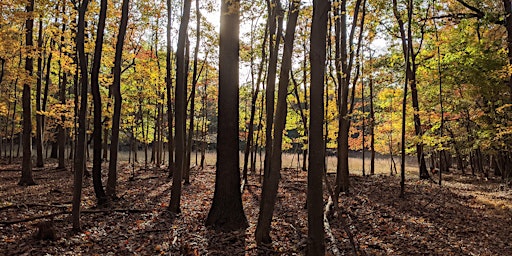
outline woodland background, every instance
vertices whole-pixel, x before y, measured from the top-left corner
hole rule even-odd
[[[381,254],[450,253],[509,254],[510,227],[511,211],[512,67],[512,3],[508,0],[392,0],[238,1],[52,0],[9,0],[0,2],[0,158],[2,239],[10,244],[4,253],[63,253],[59,250],[71,242],[74,252],[106,254],[105,247],[89,247],[89,239],[105,240],[108,247],[132,253],[222,254],[222,246],[235,246],[241,253],[273,253],[323,255],[327,247],[328,253]],[[107,236],[106,226],[88,215],[102,214],[119,228],[127,227],[125,245],[115,247],[123,238]],[[485,218],[487,238],[479,240],[464,222],[476,223]],[[440,239],[422,233],[417,226],[399,225],[411,220],[410,213],[415,212],[413,222],[447,237]],[[412,245],[416,235],[422,244],[413,251],[396,244],[398,234],[410,236],[404,243]],[[144,239],[129,247],[130,223],[136,223]],[[163,197],[150,203],[145,196],[158,192]],[[291,213],[300,212],[299,222],[290,223]],[[297,232],[293,235],[282,228],[284,224]],[[30,245],[35,249],[13,246],[17,244]],[[16,178],[23,187],[11,186]],[[35,229],[35,238],[26,234]],[[376,217],[359,219],[366,214]],[[465,242],[454,246],[457,239]]]

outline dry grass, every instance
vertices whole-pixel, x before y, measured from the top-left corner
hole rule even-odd
[[[389,175],[391,167],[391,160],[390,156],[377,155],[375,159],[375,174],[380,175]],[[302,167],[302,154],[285,153],[282,157],[282,168],[299,169]],[[352,175],[362,175],[363,163],[362,154],[358,152],[356,153],[352,153],[349,159],[349,167]],[[406,160],[406,173],[410,175],[417,175],[418,173],[417,163],[413,157],[408,157]],[[336,172],[337,158],[334,156],[326,156],[327,170],[330,174]],[[205,164],[208,166],[215,166],[216,162],[216,155],[215,151],[208,151],[205,156]],[[191,166],[199,165],[201,157],[199,152],[192,152]],[[264,158],[264,153],[261,155],[257,154],[256,163],[256,169],[262,169]],[[365,171],[368,175],[370,171],[370,154],[367,152],[365,156]],[[129,153],[124,151],[119,153],[119,161],[128,161],[129,157]],[[138,159],[139,163],[144,163],[144,151],[138,151]],[[400,172],[400,156],[394,156],[397,171]],[[240,154],[240,167],[243,168],[243,162],[244,156],[242,151]],[[148,161],[150,161],[151,153],[148,149]],[[164,158],[164,164],[167,164],[167,154]]]

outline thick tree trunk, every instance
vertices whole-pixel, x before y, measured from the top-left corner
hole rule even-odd
[[[219,80],[218,113],[217,158],[217,164],[214,195],[212,205],[206,221],[206,225],[217,229],[226,230],[232,230],[245,229],[248,224],[243,208],[240,188],[239,155],[239,58],[239,28],[240,6],[239,0],[221,0],[221,6],[219,55]]]
[[[309,256],[325,255],[325,242],[323,214],[323,187],[322,180],[324,168],[324,142],[322,133],[324,118],[323,102],[324,86],[324,75],[326,55],[326,46],[327,24],[328,12],[330,8],[330,3],[326,0],[313,0],[313,19],[310,40],[311,40],[310,53],[311,70],[310,117],[310,140],[309,147],[310,151],[307,190],[308,222],[308,241],[306,254]]]
[[[23,153],[21,178],[18,184],[21,185],[35,185],[32,174],[32,124],[31,117],[32,119],[31,98],[31,87],[29,81],[25,81],[23,87],[22,101],[23,111]],[[29,18],[26,21],[25,29],[26,29],[26,45],[30,50],[33,45],[33,25],[34,21],[31,17],[34,9],[34,0],[30,0],[25,8]],[[29,54],[25,61],[25,69],[30,77],[33,75],[33,59]]]
[[[274,134],[271,160],[270,164],[269,175],[264,177],[261,200],[266,202],[260,205],[260,212],[256,229],[256,241],[259,245],[263,243],[267,244],[271,242],[270,233],[271,222],[273,214],[277,193],[280,176],[282,149],[282,138],[286,123],[287,109],[287,104],[286,100],[288,93],[288,88],[292,57],[294,38],[295,40],[295,30],[297,22],[299,10],[300,0],[292,0],[290,3],[284,46],[281,69],[279,80],[278,98],[275,118],[274,123]]]
[[[128,20],[129,0],[123,0],[122,5],[122,10],[121,21],[117,38],[116,49],[113,72],[114,78],[112,86],[112,94],[114,98],[114,108],[112,122],[112,132],[110,150],[110,155],[109,168],[106,192],[107,196],[116,197],[117,173],[118,151],[121,107],[122,99],[120,90],[121,76],[122,55],[124,42]]]

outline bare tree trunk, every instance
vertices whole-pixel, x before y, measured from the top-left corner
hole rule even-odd
[[[306,255],[310,256],[321,255],[325,255],[325,241],[323,215],[323,189],[322,178],[324,167],[324,142],[322,133],[324,117],[323,103],[324,85],[324,75],[326,55],[326,46],[327,24],[328,12],[330,8],[330,3],[326,0],[313,0],[313,17],[311,33],[310,60],[311,64],[310,121],[309,125],[310,137],[309,149],[310,149],[307,191],[308,219],[308,241]]]
[[[272,151],[272,135],[274,112],[274,105],[277,64],[279,52],[279,48],[282,31],[283,11],[279,1],[275,0],[267,1],[269,10],[270,24],[269,22],[270,34],[270,39],[269,43],[270,53],[269,66],[267,72],[267,83],[265,100],[266,116],[266,130],[265,149],[264,172],[264,177],[267,177],[270,166],[270,162]]]
[[[41,15],[39,18],[39,28],[37,45],[38,57],[37,61],[36,96],[36,138],[35,142],[36,146],[36,167],[44,167],[43,152],[43,133],[42,116],[40,112],[42,110],[41,105],[42,82],[43,66],[42,60],[43,56],[42,45],[43,47],[43,21]]]
[[[58,142],[59,146],[58,154],[59,152],[58,159],[58,168],[66,168],[65,160],[66,134],[66,130],[64,125],[65,121],[65,115],[61,115],[61,121],[58,125]],[[59,69],[62,73],[62,77],[59,81],[59,98],[62,105],[66,105],[66,97],[67,75],[67,71],[62,69],[62,65],[61,58],[59,58]],[[62,26],[59,48],[59,53],[60,57],[62,57],[64,45],[64,41],[65,39],[64,34],[66,30],[66,23],[63,23]],[[62,13],[66,13],[66,6],[64,1],[62,8]]]
[[[31,117],[32,119],[31,98],[31,87],[29,81],[25,81],[23,87],[22,101],[23,111],[23,153],[21,178],[18,184],[21,185],[35,185],[32,174],[32,139],[31,135],[32,131],[32,124]],[[30,49],[33,45],[33,25],[34,21],[31,16],[34,9],[34,0],[30,0],[25,8],[29,18],[27,18],[25,27],[26,31],[26,40],[25,45]],[[30,77],[33,75],[33,60],[29,53],[26,58],[25,63],[25,69]]]
[[[287,109],[287,104],[286,100],[288,93],[289,78],[291,67],[291,61],[295,36],[295,29],[297,22],[300,4],[300,0],[292,0],[290,3],[285,39],[284,37],[284,48],[280,75],[279,80],[278,98],[275,118],[274,123],[274,134],[269,174],[264,179],[262,190],[262,202],[260,205],[260,212],[256,229],[256,241],[259,245],[263,243],[267,244],[271,242],[270,233],[271,222],[275,204],[280,176],[282,149],[282,138],[286,123]]]
[[[267,56],[266,51],[266,47],[268,36],[268,26],[269,20],[266,25],[262,44],[261,49],[261,62],[258,68],[258,73],[256,81],[256,88],[252,91],[251,107],[248,136],[247,138],[247,142],[244,154],[243,179],[247,185],[248,181],[248,176],[247,174],[248,170],[249,154],[251,151],[252,144],[254,139],[254,121],[256,113],[257,98],[259,94],[260,88],[260,83],[262,82],[262,78],[264,66],[266,62]]]
[[[370,142],[371,157],[370,168],[370,175],[374,175],[375,173],[375,122],[374,101],[374,95],[373,74],[373,65],[372,52],[370,48],[370,63],[371,67],[370,74],[369,88],[370,92]]]
[[[191,92],[190,97],[190,110],[189,129],[188,133],[186,159],[185,171],[184,180],[185,184],[190,184],[190,170],[191,156],[193,141],[193,134],[195,111],[195,97],[197,84],[200,76],[201,71],[198,71],[198,57],[201,35],[200,31],[201,25],[200,18],[201,20],[201,14],[199,8],[199,1],[196,1],[196,41],[194,53],[193,67],[192,84]]]
[[[111,197],[116,197],[117,173],[118,151],[121,107],[122,100],[120,88],[122,56],[124,41],[128,20],[129,0],[123,0],[122,5],[122,10],[121,21],[117,38],[116,49],[113,72],[114,78],[112,86],[112,93],[114,97],[114,109],[112,121],[112,131],[110,151],[110,156],[108,178],[107,183],[106,194]]]
[[[206,225],[217,229],[229,231],[248,228],[248,223],[243,208],[240,188],[239,153],[239,37],[240,0],[221,0],[220,28],[219,57],[219,80],[218,113],[217,158],[217,165],[215,183],[215,190],[212,205],[206,221]]]
[[[181,183],[185,166],[185,146],[186,110],[186,84],[188,72],[185,53],[186,49],[188,24],[189,24],[191,4],[191,0],[185,0],[183,4],[183,13],[179,30],[176,58],[176,74],[175,109],[176,127],[175,125],[176,155],[176,168],[173,174],[173,179],[171,191],[171,198],[169,206],[169,211],[176,214],[181,212],[180,206],[182,187]]]
[[[107,0],[101,0],[101,7],[99,16],[95,46],[94,56],[91,74],[91,90],[93,98],[94,116],[94,131],[92,135],[93,137],[93,164],[92,173],[93,185],[98,204],[101,205],[106,202],[106,195],[102,183],[102,170],[101,166],[102,162],[102,157],[101,153],[102,147],[102,132],[103,128],[102,123],[102,102],[99,84],[99,76],[101,63],[103,44],[103,40],[108,4]]]
[[[82,191],[82,182],[84,171],[86,165],[85,160],[86,132],[87,97],[88,85],[88,71],[85,50],[85,17],[89,1],[90,0],[83,0],[78,9],[79,16],[77,26],[76,47],[77,47],[80,69],[81,77],[80,81],[81,85],[81,97],[79,114],[78,119],[79,125],[77,137],[77,141],[76,154],[74,160],[74,174],[73,193],[72,216],[73,230],[77,232],[81,230],[80,219],[80,210]]]
[[[172,76],[171,72],[172,64],[172,49],[171,38],[172,16],[172,0],[167,0],[167,15],[166,38],[166,86],[167,106],[168,128],[168,141],[169,139],[168,154],[169,161],[168,168],[168,176],[171,177],[175,169],[174,154],[174,144],[173,125],[173,121],[174,113],[173,115],[172,96]]]

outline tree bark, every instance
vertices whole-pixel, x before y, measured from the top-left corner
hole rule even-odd
[[[32,119],[31,98],[31,88],[30,83],[27,79],[31,79],[33,72],[33,58],[28,54],[25,61],[25,69],[28,76],[24,81],[22,98],[23,116],[23,129],[22,133],[23,147],[23,153],[21,178],[18,184],[21,185],[35,185],[32,174],[32,124],[31,117]],[[25,26],[26,32],[25,44],[29,51],[32,51],[33,41],[33,25],[34,21],[32,17],[34,8],[34,0],[30,0],[25,8],[28,15]]]
[[[36,91],[36,138],[35,142],[36,146],[36,167],[44,167],[43,152],[43,131],[42,116],[40,112],[42,110],[41,103],[42,83],[43,65],[42,61],[43,57],[43,53],[42,49],[43,45],[43,21],[40,15],[39,22],[39,26],[37,46],[38,55],[37,66]]]
[[[173,120],[174,116],[173,112],[172,93],[172,79],[171,75],[172,59],[171,60],[172,52],[171,38],[172,16],[172,0],[167,0],[167,15],[166,38],[166,86],[167,106],[168,128],[168,141],[169,139],[168,152],[169,163],[168,166],[168,176],[171,177],[175,169],[174,152],[174,145],[173,124]]]
[[[91,74],[91,90],[93,98],[94,115],[93,118],[94,127],[93,138],[93,164],[92,173],[93,185],[98,204],[100,205],[105,203],[106,199],[106,195],[102,183],[102,156],[101,152],[102,148],[102,133],[103,127],[101,117],[102,119],[102,101],[100,92],[99,81],[103,44],[104,31],[105,27],[108,4],[107,0],[101,0],[101,5],[96,36],[95,48]]]
[[[80,210],[82,191],[82,183],[84,171],[86,165],[85,160],[86,132],[87,97],[88,85],[88,71],[85,50],[85,17],[87,9],[90,0],[83,0],[78,9],[78,16],[76,43],[80,68],[81,98],[78,118],[79,126],[77,135],[76,154],[74,160],[74,174],[73,191],[72,214],[73,231],[81,231],[80,218]]]
[[[176,121],[175,131],[176,153],[176,168],[173,175],[173,179],[171,191],[171,198],[169,206],[169,211],[173,213],[180,213],[181,187],[182,187],[181,183],[185,166],[186,149],[185,140],[186,118],[186,84],[188,72],[185,53],[186,49],[187,33],[190,16],[191,0],[184,0],[183,13],[179,30],[176,58],[176,84],[175,99],[176,103],[175,108],[175,115]]]
[[[256,229],[256,241],[259,245],[263,243],[267,244],[271,242],[270,233],[271,222],[275,204],[280,176],[280,172],[282,159],[282,138],[286,123],[287,109],[287,103],[286,99],[288,94],[289,77],[290,75],[294,38],[295,40],[295,29],[297,22],[299,10],[300,0],[292,0],[290,3],[284,46],[281,69],[279,80],[278,98],[275,118],[274,123],[274,137],[272,141],[272,153],[269,174],[264,179],[262,190],[262,196],[261,200],[266,202],[260,205],[260,212]]]
[[[272,151],[272,135],[274,112],[275,86],[276,81],[277,65],[280,41],[282,32],[283,11],[279,1],[275,0],[267,1],[269,10],[270,24],[269,23],[270,33],[270,43],[269,41],[270,55],[269,64],[267,74],[267,83],[265,99],[266,117],[265,149],[264,172],[264,177],[267,177],[270,166],[270,162]]]
[[[328,12],[330,8],[330,3],[326,0],[313,0],[313,17],[310,40],[311,85],[310,100],[310,121],[309,126],[310,136],[309,147],[310,151],[307,190],[308,222],[308,232],[307,249],[306,254],[312,256],[325,254],[323,211],[323,189],[322,178],[325,158],[324,153],[324,142],[322,133],[324,118],[323,102],[324,86],[324,78],[326,55],[326,46],[327,24]]]
[[[121,75],[122,55],[128,20],[129,0],[123,0],[122,5],[121,21],[117,38],[116,48],[113,72],[114,78],[112,86],[112,94],[114,98],[114,108],[112,122],[112,130],[110,150],[110,156],[108,178],[107,183],[106,194],[111,197],[116,197],[117,173],[118,149],[119,139],[120,119],[122,99],[121,93],[120,91]]]
[[[219,55],[219,80],[218,113],[217,158],[215,189],[212,205],[206,221],[206,225],[221,230],[232,230],[245,229],[248,224],[243,208],[240,188],[239,155],[239,39],[239,30],[240,4],[239,0],[221,0],[221,6]]]
[[[200,75],[201,71],[198,71],[198,57],[201,35],[200,31],[201,25],[200,18],[201,20],[201,14],[199,8],[199,1],[196,1],[196,40],[194,54],[193,66],[192,85],[190,97],[190,109],[189,126],[187,143],[186,162],[184,180],[185,184],[190,184],[190,171],[191,159],[192,147],[194,143],[193,138],[194,123],[195,111],[195,101],[196,89],[197,85]]]

